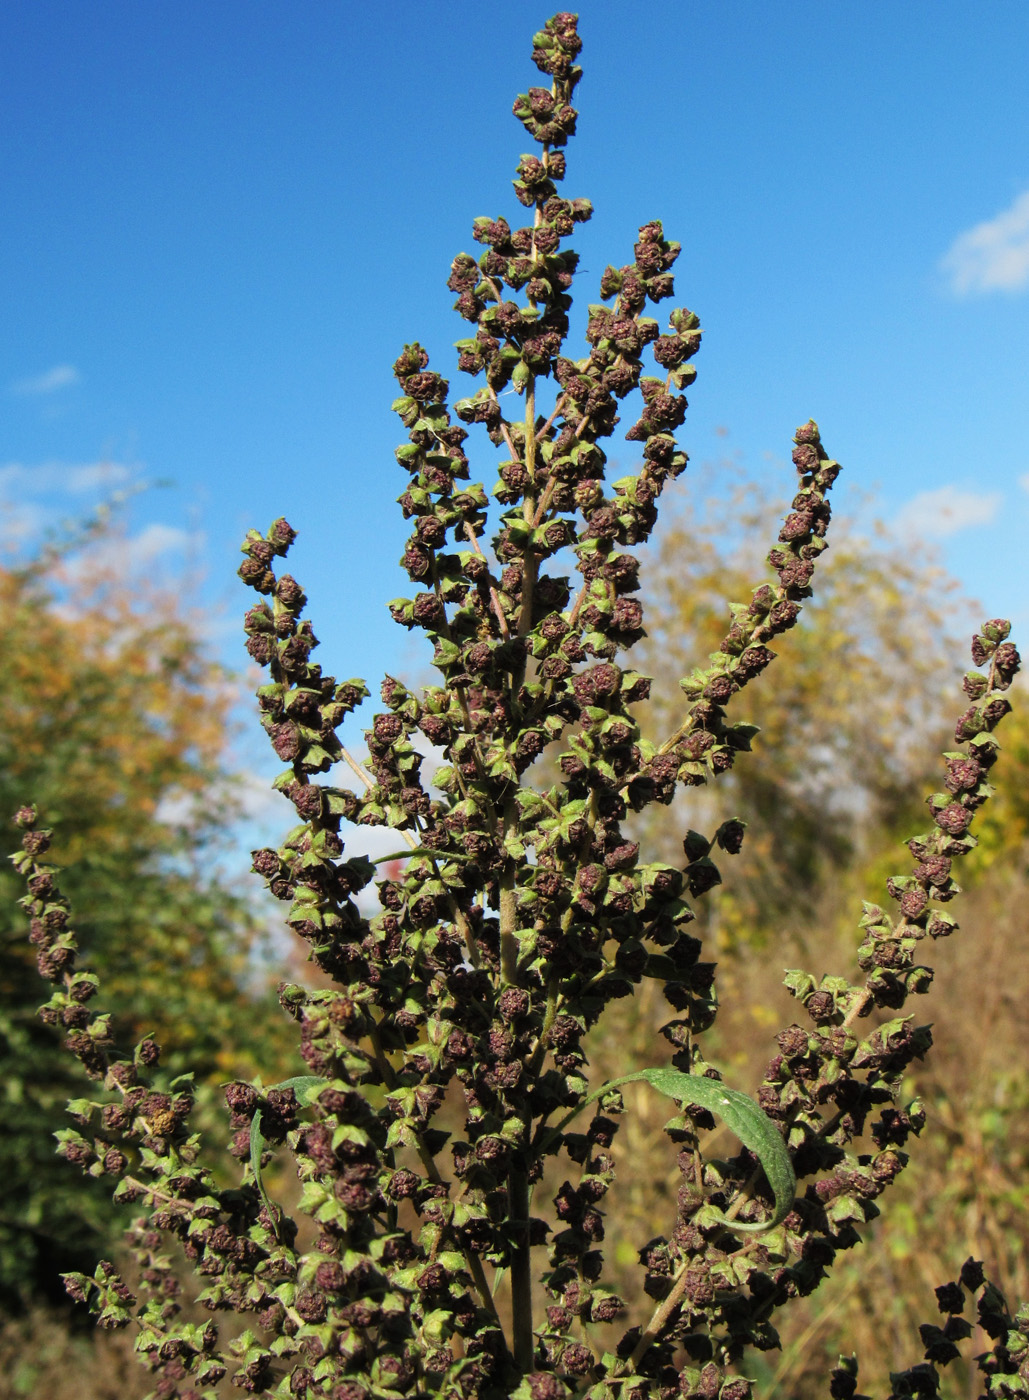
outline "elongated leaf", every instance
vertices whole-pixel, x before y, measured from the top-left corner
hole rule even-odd
[[[303,1106],[307,1106],[314,1101],[318,1094],[328,1081],[323,1076],[299,1075],[269,1086],[263,1090],[265,1094],[271,1090],[293,1089],[299,1102]]]
[[[261,1157],[266,1145],[266,1140],[261,1129],[262,1113],[259,1108],[253,1116],[250,1133],[250,1163],[255,1185],[263,1201],[271,1214],[277,1209],[267,1194],[261,1174]],[[264,1088],[261,1092],[266,1093],[274,1089],[293,1089],[300,1104],[307,1107],[314,1100],[327,1081],[323,1076],[300,1075]]]
[[[252,1117],[250,1132],[250,1163],[255,1185],[265,1205],[274,1219],[274,1206],[265,1189],[261,1173],[261,1158],[266,1142],[261,1130],[262,1116],[261,1110],[257,1109]]]
[[[370,863],[374,865],[400,860],[405,860],[417,856],[427,856],[432,857],[443,863],[454,861],[468,861],[473,858],[468,853],[453,851],[439,851],[429,847],[417,846],[370,859]]]
[[[790,1210],[795,1196],[796,1180],[785,1142],[774,1124],[755,1102],[741,1092],[730,1088],[719,1081],[670,1068],[658,1068],[641,1070],[608,1082],[591,1094],[552,1130],[558,1134],[576,1115],[610,1091],[630,1082],[644,1082],[674,1100],[697,1105],[719,1116],[744,1145],[758,1157],[774,1194],[775,1208],[770,1220],[758,1222],[741,1222],[723,1217],[726,1226],[734,1232],[762,1233],[780,1224]]]

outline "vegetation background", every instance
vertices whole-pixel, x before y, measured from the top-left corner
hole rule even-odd
[[[274,1069],[287,1041],[262,954],[262,910],[243,880],[227,877],[224,860],[239,802],[238,784],[225,768],[240,684],[210,658],[197,618],[178,597],[110,564],[118,556],[119,526],[104,515],[62,545],[44,549],[32,563],[0,567],[0,713],[0,803],[7,818],[28,793],[53,822],[56,847],[78,906],[91,967],[104,975],[120,1036],[130,1044],[151,1031],[165,1048],[168,1067],[197,1075],[207,1106],[219,1099],[218,1082]],[[41,988],[18,899],[17,879],[5,862],[0,871],[0,1093],[4,1130],[0,1138],[0,1395],[48,1394],[67,1365],[66,1350],[77,1323],[67,1307],[60,1272],[95,1265],[132,1214],[112,1205],[110,1183],[85,1178],[55,1156],[54,1132],[68,1124],[64,1104],[83,1090],[55,1033],[36,1017]],[[61,1358],[52,1376],[48,1356]]]
[[[10,809],[29,796],[49,812],[94,964],[110,988],[127,1040],[155,1030],[175,1063],[195,1069],[213,1114],[224,1079],[258,1073],[269,1083],[298,1070],[269,983],[298,972],[277,962],[266,913],[246,886],[226,881],[225,864],[238,830],[229,747],[236,682],[209,658],[196,618],[175,594],[146,589],[94,564],[89,549],[46,552],[30,566],[0,570],[3,715],[0,792]],[[719,964],[718,1059],[740,1086],[755,1080],[789,999],[779,986],[786,966],[845,972],[852,967],[860,898],[876,898],[932,787],[972,605],[928,553],[902,546],[880,525],[865,533],[842,524],[822,570],[819,589],[764,684],[748,693],[748,718],[762,727],[753,751],[716,790],[692,791],[693,808],[661,809],[644,839],[673,858],[683,830],[738,815],[749,824],[743,851],[701,909]],[[1018,703],[1006,726],[1001,793],[989,807],[973,859],[961,938],[938,946],[935,1061],[909,1088],[926,1099],[927,1127],[883,1221],[816,1295],[790,1310],[780,1354],[754,1355],[750,1368],[768,1399],[816,1400],[839,1353],[859,1351],[865,1387],[882,1392],[889,1372],[910,1363],[918,1325],[930,1312],[932,1288],[974,1254],[1013,1300],[1029,1296],[1024,1220],[1029,1201],[1029,1080],[1022,1035],[1029,979],[1029,723]],[[0,1004],[6,1134],[0,1143],[5,1195],[0,1221],[0,1396],[123,1400],[142,1380],[123,1336],[94,1336],[60,1299],[59,1271],[105,1253],[119,1220],[102,1181],[91,1185],[53,1155],[52,1137],[77,1086],[34,1013],[41,995],[16,906],[5,882],[0,912],[5,977]],[[768,499],[736,462],[697,469],[690,511],[671,512],[652,552],[645,667],[656,676],[653,725],[677,699],[676,678],[715,645],[727,596],[741,595],[761,577],[761,552],[783,503]],[[616,1149],[633,1167],[618,1177],[608,1223],[625,1266],[673,1213],[678,1174],[668,1157],[660,1101],[640,1092]],[[619,1005],[590,1049],[596,1082],[652,1062],[662,1008],[644,994]],[[954,1397],[963,1395],[970,1378],[956,1366],[947,1373]],[[627,1266],[623,1286],[629,1304],[644,1309]],[[902,717],[916,740],[895,748]]]
[[[507,163],[520,142],[502,96],[523,81],[526,36],[545,12],[533,4],[493,7],[485,46],[481,4],[450,0],[446,26],[432,6],[397,0],[389,29],[373,7],[282,7],[273,0],[193,8],[119,0],[77,10],[57,0],[10,0],[0,15],[0,118],[17,134],[0,155],[7,200],[0,379],[6,412],[0,491],[20,532],[87,479],[130,480],[138,454],[186,488],[178,499],[147,493],[106,558],[175,559],[206,529],[211,575],[202,616],[185,595],[64,550],[0,569],[0,813],[32,798],[47,812],[89,949],[130,1039],[152,1029],[215,1097],[230,1075],[291,1073],[281,1015],[264,991],[278,968],[258,953],[268,918],[250,886],[229,881],[243,781],[229,770],[237,678],[218,665],[210,614],[244,525],[281,512],[284,463],[307,491],[293,512],[329,663],[373,675],[397,660],[381,604],[393,593],[403,530],[378,471],[391,472],[390,362],[414,325],[432,326],[433,355],[459,332],[438,286],[472,214],[507,207]],[[709,326],[690,423],[690,452],[714,455],[725,420],[756,458],[774,424],[818,414],[852,481],[885,476],[880,509],[891,525],[841,537],[836,524],[815,600],[748,706],[763,732],[749,761],[703,800],[750,823],[743,854],[703,907],[721,959],[720,1054],[739,1085],[751,1081],[789,999],[773,997],[785,966],[852,967],[858,900],[877,893],[932,786],[967,642],[954,623],[972,609],[961,589],[893,527],[936,532],[951,567],[1023,636],[1027,610],[1025,398],[1029,112],[1023,93],[1029,7],[1005,0],[969,13],[957,0],[864,7],[653,1],[632,25],[617,0],[591,0],[583,21],[588,61],[572,183],[598,205],[582,248],[597,270],[652,212],[688,247],[688,296]],[[931,1289],[972,1252],[1013,1299],[1029,1297],[1024,1256],[1029,1080],[1021,1027],[1029,993],[1029,729],[1021,685],[1003,732],[1002,791],[979,823],[960,940],[938,946],[937,1040],[918,1161],[891,1195],[888,1220],[789,1321],[781,1358],[754,1357],[767,1396],[819,1397],[838,1350],[859,1349],[868,1387],[912,1358],[913,1326],[931,1313]],[[56,1273],[93,1254],[115,1220],[102,1182],[90,1191],[52,1149],[73,1082],[33,1012],[43,996],[0,872],[0,1180],[0,1396],[122,1400],[141,1384],[123,1338],[84,1335],[57,1299]],[[749,476],[722,462],[705,477],[694,466],[677,492],[691,513],[663,521],[655,587],[648,587],[649,664],[674,704],[676,676],[708,651],[726,598],[757,580],[775,506],[763,493],[775,470]],[[673,1189],[656,1105],[641,1094],[619,1140],[635,1161],[614,1191],[627,1259],[666,1219]],[[657,1009],[639,1001],[592,1051],[598,1077],[648,1063]],[[888,742],[899,713],[917,717],[918,742],[898,752]],[[677,808],[647,838],[674,848],[685,814]],[[813,751],[820,758],[818,783],[791,778]],[[786,920],[786,892],[805,891],[803,915]],[[376,280],[390,292],[367,314]]]

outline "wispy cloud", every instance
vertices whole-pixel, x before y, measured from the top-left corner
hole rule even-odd
[[[130,585],[135,582],[161,587],[180,574],[184,563],[202,552],[205,542],[202,534],[155,522],[134,534],[118,532],[102,536],[66,558],[63,563],[63,580],[73,591],[78,584],[93,586],[100,579]],[[68,607],[68,616],[75,616],[76,603],[73,598]]]
[[[992,219],[981,223],[961,234],[941,260],[940,268],[948,278],[952,291],[962,295],[997,291],[1015,293],[1029,287],[1029,191],[1025,191],[1005,210]]]
[[[19,462],[9,462],[0,466],[0,494],[16,494],[50,495],[61,494],[80,495],[121,485],[130,479],[132,472],[126,464],[105,460],[89,463],[71,463],[53,460],[31,465]]]
[[[109,539],[89,551],[88,558],[92,564],[107,567],[120,575],[129,575],[154,563],[165,555],[187,552],[201,542],[201,536],[172,526],[156,523],[146,527],[136,535]]]
[[[928,539],[946,538],[966,529],[987,524],[993,521],[1002,502],[1002,493],[980,493],[960,489],[952,484],[917,494],[899,510],[894,521],[896,529],[903,534],[914,535]]]
[[[9,392],[21,396],[39,396],[48,395],[80,383],[82,376],[75,366],[68,364],[59,364],[38,375],[24,378],[13,382],[9,387]]]
[[[50,460],[39,463],[11,461],[0,464],[0,550],[20,550],[27,548],[48,529],[56,526],[67,517],[84,517],[99,498],[112,497],[136,476],[136,470],[126,464],[113,461],[78,463]]]
[[[1029,472],[1028,472],[1019,477],[1019,485],[1029,494]]]
[[[19,551],[40,535],[48,523],[49,514],[36,502],[13,501],[0,496],[0,555],[12,551]]]

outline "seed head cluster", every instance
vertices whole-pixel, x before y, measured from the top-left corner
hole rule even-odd
[[[144,1211],[130,1235],[139,1280],[131,1291],[111,1263],[68,1284],[107,1327],[134,1324],[160,1400],[200,1400],[227,1375],[244,1393],[330,1400],[413,1397],[746,1400],[752,1384],[736,1369],[747,1347],[774,1347],[776,1310],[815,1288],[902,1169],[925,1112],[897,1101],[904,1070],[932,1044],[904,1008],[933,981],[919,945],[954,932],[952,863],[976,844],[969,827],[985,799],[1018,655],[1001,620],[982,626],[942,790],[929,798],[931,829],[909,842],[913,869],[887,882],[894,909],[864,905],[859,982],[792,971],[786,980],[805,1021],[783,1029],[755,1101],[781,1134],[802,1186],[785,1221],[753,1234],[732,1227],[772,1222],[772,1190],[749,1148],[727,1162],[704,1162],[697,1139],[712,1115],[687,1101],[667,1134],[681,1176],[676,1217],[639,1254],[653,1317],[633,1327],[604,1270],[614,1141],[625,1106],[613,1090],[580,1126],[554,1129],[590,1092],[584,1038],[613,1002],[653,979],[667,1002],[664,1056],[676,1069],[718,1080],[698,1040],[716,1017],[715,970],[694,930],[694,908],[745,840],[742,821],[685,835],[679,863],[647,861],[626,819],[726,773],[749,750],[755,727],[730,716],[737,695],[773,662],[772,643],[795,625],[827,543],[828,495],[839,471],[810,421],[793,438],[797,491],[768,558],[773,573],[731,609],[720,648],[684,679],[682,721],[660,744],[643,740],[636,714],[651,685],[626,659],[645,629],[636,549],[652,535],[662,494],[688,465],[678,440],[702,335],[697,315],[674,303],[678,246],[655,220],[641,225],[629,262],[603,270],[581,358],[569,357],[569,312],[578,259],[566,241],[593,212],[588,200],[562,195],[581,45],[575,15],[560,13],[534,38],[533,61],[551,83],[518,96],[513,111],[538,149],[517,163],[517,219],[477,217],[471,235],[483,251],[454,258],[448,284],[471,334],[458,342],[457,372],[474,382],[459,398],[416,341],[396,358],[403,515],[412,527],[401,561],[412,588],[388,607],[398,625],[424,634],[437,679],[417,691],[387,676],[358,762],[339,735],[369,687],[323,673],[302,586],[281,568],[295,535],[284,519],[246,537],[240,578],[259,595],[245,618],[248,654],[266,673],[257,702],[296,821],[279,847],[254,851],[253,863],[322,974],[316,989],[282,986],[306,1073],[276,1088],[234,1082],[225,1093],[239,1185],[218,1187],[190,1118],[192,1093],[165,1080],[153,1041],[120,1055],[106,1017],[91,1010],[97,979],[79,969],[72,920],[33,810],[19,812],[26,899],[41,974],[55,987],[42,1018],[61,1030],[99,1095],[74,1101],[59,1152]],[[928,1369],[948,1360],[970,1276],[940,1291],[946,1326],[923,1329]],[[382,872],[344,847],[353,826],[388,827],[408,849]],[[200,1278],[204,1325],[187,1321],[167,1246],[175,1241]],[[283,1147],[302,1187],[294,1217],[273,1200],[262,1172]],[[469,432],[478,429],[502,455],[492,493],[470,479]],[[636,469],[609,483],[605,446],[624,418]],[[246,1317],[247,1330],[225,1343],[214,1319],[225,1311]],[[831,1393],[849,1400],[857,1379],[843,1366]],[[1009,1357],[1022,1324],[1004,1321]]]

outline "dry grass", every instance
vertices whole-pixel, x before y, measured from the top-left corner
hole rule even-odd
[[[37,1310],[21,1318],[0,1323],[0,1400],[124,1400],[144,1393],[145,1375],[133,1355],[133,1338],[125,1333],[70,1330],[66,1312]]]
[[[764,1400],[823,1400],[829,1372],[841,1353],[858,1352],[864,1391],[888,1394],[888,1375],[921,1359],[918,1324],[937,1320],[933,1288],[954,1277],[969,1254],[980,1259],[1013,1308],[1029,1298],[1029,1073],[1024,1044],[1025,1008],[1029,1006],[1029,885],[1021,875],[993,871],[987,881],[960,902],[961,932],[925,951],[938,975],[929,997],[910,1006],[916,1023],[932,1023],[935,1048],[904,1085],[903,1098],[923,1097],[928,1115],[922,1137],[911,1144],[911,1165],[881,1202],[883,1216],[868,1231],[863,1245],[839,1257],[833,1275],[814,1296],[793,1303],[776,1317],[783,1352],[750,1356],[743,1370],[757,1379]],[[846,927],[839,911],[824,910],[822,927],[838,930],[821,936],[808,930],[799,946],[741,950],[724,959],[718,972],[722,1004],[716,1030],[704,1038],[706,1054],[736,1087],[753,1090],[775,1048],[774,1031],[804,1015],[783,989],[772,993],[787,966],[853,974],[856,929]],[[626,1092],[627,1114],[614,1145],[621,1176],[608,1198],[608,1250],[635,1322],[653,1307],[638,1289],[638,1247],[672,1226],[677,1186],[676,1149],[661,1132],[670,1106],[640,1085]],[[633,1005],[621,1003],[590,1048],[595,1082],[668,1058],[657,1029],[664,1014],[657,995],[648,991]],[[978,1393],[966,1369],[956,1362],[946,1374],[944,1393],[955,1398]],[[733,1139],[722,1129],[702,1145],[706,1156],[730,1155]],[[987,1345],[981,1335],[965,1350],[972,1355]]]

